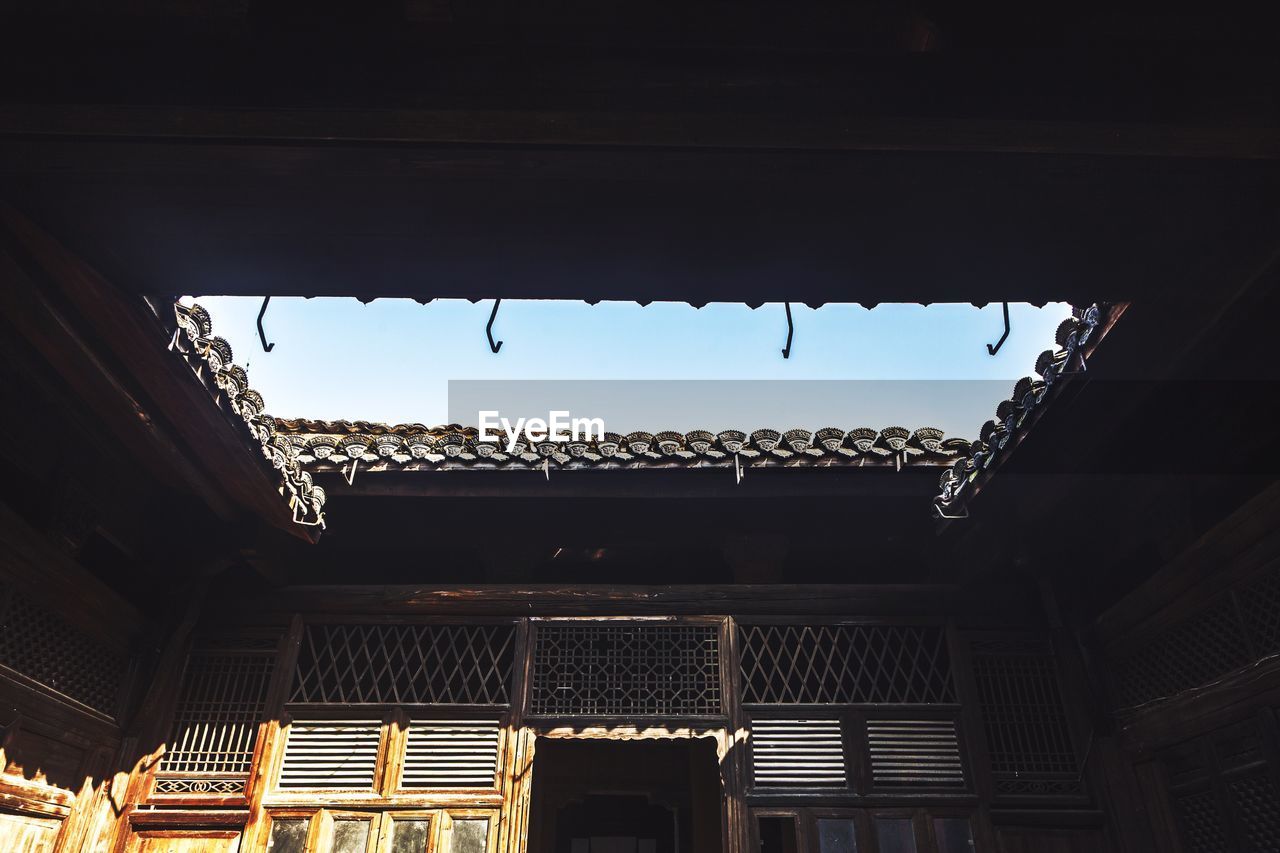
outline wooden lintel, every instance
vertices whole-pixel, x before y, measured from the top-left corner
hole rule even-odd
[[[342,618],[404,619],[418,616],[501,617],[524,616],[672,616],[691,615],[784,618],[802,615],[872,622],[940,623],[959,614],[969,620],[999,612],[1010,622],[1010,601],[1017,596],[1004,588],[988,588],[973,596],[950,585],[749,585],[660,586],[552,585],[505,586],[493,585],[425,587],[396,585],[287,587],[271,595],[239,601],[239,615],[247,619],[270,617],[281,613],[342,614]]]
[[[1236,159],[1280,159],[1280,129],[1261,127],[1168,126],[1130,123],[903,118],[895,119],[837,116],[677,114],[504,110],[330,110],[103,106],[6,105],[0,108],[0,135],[13,136],[331,143],[498,144],[550,146],[603,146],[778,150],[1010,153]]]
[[[517,469],[422,471],[358,471],[351,484],[337,472],[313,472],[317,483],[323,485],[330,499],[357,497],[545,497],[762,498],[827,496],[834,497],[871,497],[877,500],[896,499],[917,503],[920,513],[928,513],[928,503],[936,491],[939,467],[919,465],[896,471],[891,468],[861,468],[846,466],[791,468],[776,466],[748,467],[741,482],[736,481],[732,468],[707,467],[608,469]]]

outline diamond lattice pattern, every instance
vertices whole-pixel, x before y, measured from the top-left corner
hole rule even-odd
[[[812,703],[816,704],[951,703],[956,702],[945,635],[941,628],[912,626],[844,626],[750,625],[741,627],[743,703],[772,704]]]
[[[1238,597],[1242,614],[1251,639],[1258,654],[1272,654],[1280,652],[1280,570],[1275,570],[1263,576],[1243,590]]]
[[[514,630],[513,625],[314,625],[308,625],[300,649],[291,701],[297,703],[508,705],[512,669]]]
[[[1252,659],[1233,601],[1229,596],[1221,596],[1203,612],[1156,637],[1115,662],[1115,685],[1119,707],[1131,707],[1172,695],[1208,682],[1249,663]]]
[[[1273,781],[1267,775],[1260,773],[1238,778],[1230,783],[1229,787],[1238,814],[1243,835],[1247,838],[1252,850],[1261,851],[1280,851],[1280,792]]]
[[[14,590],[0,586],[0,663],[37,682],[82,704],[108,715],[114,715],[117,695],[127,666],[125,654],[84,633],[57,615]]]

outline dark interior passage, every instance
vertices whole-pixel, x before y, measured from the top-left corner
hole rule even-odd
[[[718,853],[721,849],[721,788],[714,745],[711,740],[647,741],[557,740],[539,739],[534,762],[533,806],[529,841],[530,853]]]

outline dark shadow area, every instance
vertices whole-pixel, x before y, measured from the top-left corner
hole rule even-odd
[[[661,741],[563,741],[543,738],[539,741],[534,762],[534,783],[529,842],[530,853],[717,853],[721,848],[720,786],[713,740],[705,739]]]

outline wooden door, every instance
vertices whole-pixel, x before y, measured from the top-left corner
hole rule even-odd
[[[0,814],[0,849],[9,853],[46,853],[53,850],[58,832],[61,825],[61,820],[50,818],[39,818],[13,814]]]

